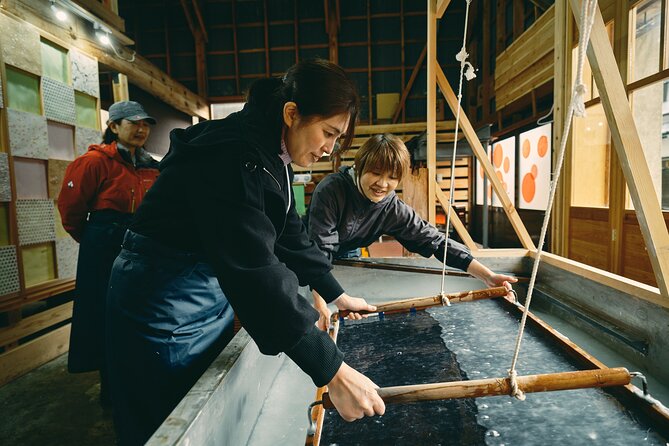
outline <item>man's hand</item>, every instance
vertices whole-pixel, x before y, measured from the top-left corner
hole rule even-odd
[[[314,302],[314,307],[319,313],[319,319],[316,324],[318,328],[324,331],[329,330],[330,326],[331,312],[326,303],[324,299],[314,290],[312,291]]]
[[[364,317],[357,311],[376,312],[376,307],[367,303],[364,299],[350,296],[344,293],[337,298],[333,302],[339,310],[349,310],[352,312],[348,314],[349,319],[361,319]]]

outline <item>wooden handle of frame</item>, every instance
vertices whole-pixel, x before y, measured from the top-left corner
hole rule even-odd
[[[359,311],[360,314],[365,314],[382,312],[386,313],[408,311],[412,309],[419,310],[439,305],[443,305],[442,295],[436,295],[434,296],[422,297],[395,301],[376,305],[377,309],[375,312]],[[446,294],[446,296],[451,303],[467,302],[491,298],[507,296],[508,290],[503,286],[486,289],[460,292]],[[348,310],[341,310],[335,314],[334,317],[347,317],[352,311]]]
[[[510,379],[506,377],[477,380],[447,382],[441,383],[380,388],[376,390],[386,404],[399,404],[412,402],[464,398],[472,398],[502,395],[511,395]],[[630,384],[631,376],[627,369],[623,368],[600,369],[535,375],[517,376],[517,382],[519,389],[526,393],[580,389],[585,388],[619,386]],[[323,405],[327,410],[335,407],[326,391],[322,396]]]

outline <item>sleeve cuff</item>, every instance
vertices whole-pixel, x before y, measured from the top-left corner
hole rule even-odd
[[[319,330],[314,324],[294,347],[285,353],[306,373],[310,376],[317,387],[321,387],[329,383],[335,375],[343,361],[343,354],[325,331]]]
[[[331,271],[310,283],[311,288],[317,291],[324,299],[328,303],[330,303],[340,296],[344,291],[343,287],[339,283],[334,276]]]

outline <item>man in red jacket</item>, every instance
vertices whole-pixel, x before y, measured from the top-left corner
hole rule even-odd
[[[107,289],[112,263],[120,251],[124,235],[132,215],[158,176],[158,164],[143,147],[150,133],[150,124],[156,124],[155,119],[147,114],[139,103],[132,101],[116,102],[110,107],[108,125],[101,144],[91,145],[86,153],[73,161],[67,168],[58,201],[58,205],[64,229],[80,244],[68,364],[69,371],[73,373],[99,370],[101,378],[101,403],[107,407],[111,402],[107,391],[105,367],[105,312]]]

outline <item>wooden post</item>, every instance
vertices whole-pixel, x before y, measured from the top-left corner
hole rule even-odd
[[[127,75],[120,73],[113,73],[112,78],[112,84],[113,96],[114,102],[125,101],[129,101],[129,93]]]
[[[436,306],[448,305],[446,299],[442,299],[441,295],[422,297],[388,302],[376,305],[377,310],[372,312],[366,311],[360,311],[359,314],[382,313],[391,313],[404,312],[412,310],[420,310]],[[506,296],[509,292],[504,286],[491,288],[453,293],[446,294],[445,296],[450,303],[461,303]],[[335,321],[339,317],[346,317],[352,311],[348,310],[341,310],[332,316]]]
[[[339,21],[339,0],[325,0],[325,7],[326,21],[325,25],[328,36],[329,60],[338,65],[338,33],[340,24]]]
[[[437,28],[436,7],[436,0],[427,0],[427,106],[427,149],[428,185],[428,222],[434,226],[436,219],[435,185],[436,175],[436,72],[437,59],[436,58],[436,32]]]
[[[473,398],[510,395],[511,387],[509,378],[492,378],[488,379],[449,382],[430,384],[414,385],[380,388],[376,390],[386,404],[401,404],[414,402],[466,398]],[[631,382],[631,374],[624,368],[603,369],[521,376],[517,377],[517,382],[519,389],[526,393],[580,389],[598,387],[625,386]],[[328,393],[323,393],[323,406],[327,409],[334,409]]]
[[[599,91],[610,128],[612,137],[630,192],[659,289],[665,298],[669,298],[669,290],[667,282],[669,278],[669,234],[665,224],[657,195],[652,180],[627,97],[625,88],[618,69],[600,11],[598,6],[595,12],[595,20],[592,30],[587,54]],[[578,25],[580,14],[580,0],[569,0]]]
[[[400,113],[404,111],[405,107],[406,100],[410,92],[414,82],[421,68],[426,55],[427,49],[427,45],[426,45],[419,56],[418,60],[415,65],[411,74],[409,80],[402,93],[401,98],[392,120],[392,123],[396,123],[399,117]]]
[[[472,238],[467,229],[457,214],[457,212],[451,206],[451,223],[454,228],[466,246],[473,252],[478,251],[478,247]],[[443,208],[447,213],[450,206],[450,202],[447,196],[441,189],[437,183],[435,189],[436,196]]]

